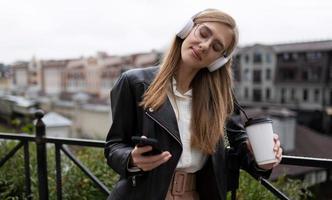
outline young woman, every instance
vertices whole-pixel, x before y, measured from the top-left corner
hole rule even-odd
[[[231,65],[233,53],[238,41],[238,33],[235,20],[226,13],[213,9],[207,9],[195,15],[176,36],[160,67],[155,67],[131,70],[123,73],[111,92],[111,98],[113,122],[106,139],[105,156],[110,167],[120,175],[120,179],[115,186],[109,198],[113,200],[133,199],[137,200],[206,199],[212,200],[225,199],[231,176],[229,165],[230,161],[224,143],[227,135],[229,143],[233,149],[239,149],[248,143],[246,134],[241,125],[233,120],[231,116],[234,109],[232,90],[232,70]],[[272,168],[280,162],[282,153],[277,135],[274,140],[277,163],[262,166],[258,166],[251,155],[249,148],[242,149],[235,163],[256,177],[263,176],[269,176]],[[156,139],[162,152],[155,155],[144,154],[152,150],[152,146],[137,146],[132,140],[132,136],[146,137]]]

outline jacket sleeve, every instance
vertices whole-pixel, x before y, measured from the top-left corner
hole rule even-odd
[[[111,91],[111,102],[112,116],[113,122],[111,126],[106,139],[106,143],[104,151],[104,154],[107,160],[108,165],[116,172],[122,177],[129,177],[133,175],[138,172],[129,172],[127,167],[131,152],[133,148],[131,141],[131,137],[135,132],[137,124],[136,121],[136,110],[137,104],[135,99],[135,95],[131,87],[128,76],[124,72],[114,86]]]
[[[240,116],[232,116],[229,120],[226,126],[226,131],[230,147],[228,151],[229,156],[227,154],[229,160],[230,166],[228,166],[232,171],[237,170],[241,168],[248,172],[250,174],[257,179],[260,177],[267,178],[271,175],[272,170],[266,170],[259,168],[252,155],[247,147],[246,142],[248,139],[245,129],[241,123]]]

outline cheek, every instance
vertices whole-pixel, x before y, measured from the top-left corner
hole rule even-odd
[[[181,60],[185,63],[191,63],[192,58],[190,57],[188,49],[183,46],[181,49]]]
[[[185,41],[184,41],[181,47],[181,56],[182,60],[188,60],[189,58],[189,46],[187,42]]]

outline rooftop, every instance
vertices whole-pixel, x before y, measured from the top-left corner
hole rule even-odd
[[[295,43],[281,44],[273,45],[274,50],[278,53],[281,52],[289,52],[308,51],[325,51],[332,50],[332,40],[325,40],[321,41],[317,41],[307,42]]]

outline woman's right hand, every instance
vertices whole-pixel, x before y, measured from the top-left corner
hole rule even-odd
[[[137,167],[144,171],[149,171],[168,161],[171,157],[171,154],[167,151],[162,152],[161,154],[148,156],[142,155],[143,154],[152,150],[152,148],[151,146],[147,146],[139,147],[136,145],[134,149],[132,150],[131,155],[131,163],[132,165]]]

